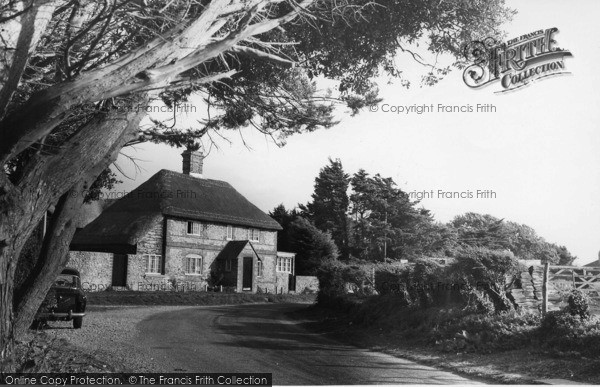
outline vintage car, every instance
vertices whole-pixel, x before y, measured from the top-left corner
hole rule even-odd
[[[36,315],[33,326],[38,327],[42,326],[48,321],[55,321],[59,320],[64,321],[73,321],[73,327],[77,329],[81,328],[85,311],[87,299],[81,285],[80,275],[77,270],[70,268],[65,268],[58,277],[45,298]]]

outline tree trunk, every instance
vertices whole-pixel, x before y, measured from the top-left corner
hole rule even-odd
[[[70,221],[83,200],[81,191],[65,199],[52,232],[47,238],[57,237],[55,241],[49,240],[41,253],[40,271],[30,279],[32,287],[18,302],[17,310],[19,314],[13,316],[14,277],[19,255],[23,246],[50,206],[71,189],[79,189],[86,180],[93,181],[117,156],[121,148],[137,134],[140,122],[146,112],[141,111],[104,114],[88,123],[71,139],[65,143],[60,152],[52,156],[41,156],[33,159],[17,186],[13,185],[4,177],[0,176],[0,319],[0,353],[2,357],[1,368],[10,369],[7,362],[11,355],[15,331],[14,318],[18,319],[17,331],[22,332],[29,325],[31,318],[48,290],[68,252],[68,246],[74,232],[74,225]],[[147,103],[148,99],[145,95],[139,103]]]
[[[94,180],[91,175],[89,179],[83,179],[60,199],[49,225],[37,262],[22,287],[21,292],[15,292],[13,303],[15,312],[14,325],[17,337],[26,330],[32,322],[36,312],[53,282],[67,264],[68,258],[69,246],[76,229],[73,220],[81,208],[83,201],[82,191]]]
[[[73,221],[74,217],[78,214],[84,202],[85,192],[102,171],[115,161],[121,148],[129,141],[135,137],[139,123],[139,118],[130,123],[121,136],[107,152],[104,158],[90,169],[87,175],[83,178],[60,199],[52,218],[50,226],[45,238],[40,255],[34,269],[30,275],[24,286],[24,292],[15,296],[15,316],[14,325],[17,336],[28,328],[53,282],[68,262],[69,256],[69,246],[76,229],[76,225]]]
[[[0,371],[12,372],[14,369],[14,365],[12,361],[13,335],[12,326],[13,322],[12,293],[14,284],[13,280],[14,276],[11,276],[8,267],[7,262],[0,261]],[[2,253],[10,254],[8,246],[0,246]]]

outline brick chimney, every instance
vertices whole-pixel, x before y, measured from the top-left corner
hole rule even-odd
[[[191,176],[199,178],[203,178],[203,164],[204,156],[201,151],[192,151],[188,149],[182,153],[183,163],[183,173]]]

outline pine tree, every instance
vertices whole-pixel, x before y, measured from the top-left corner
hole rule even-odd
[[[330,157],[328,166],[323,167],[315,180],[314,191],[312,195],[312,202],[308,203],[306,207],[306,214],[308,217],[319,230],[330,233],[332,238],[339,250],[342,259],[348,259],[348,227],[347,214],[349,202],[348,194],[349,180],[349,176],[344,172],[342,164],[339,159],[333,160]]]

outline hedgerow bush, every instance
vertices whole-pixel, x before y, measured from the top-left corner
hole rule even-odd
[[[375,266],[375,288],[378,294],[382,296],[393,294],[398,294],[404,291],[404,286],[408,268],[408,265],[397,266],[399,265],[382,264]]]
[[[496,251],[480,248],[466,248],[457,252],[455,262],[448,266],[442,266],[435,261],[427,259],[419,259],[406,265],[381,264],[373,265],[352,265],[339,262],[330,262],[321,266],[317,273],[320,284],[318,302],[332,304],[332,300],[342,297],[352,288],[352,294],[368,296],[373,293],[372,270],[375,269],[375,279],[374,290],[381,296],[390,295],[401,299],[401,301],[395,301],[412,308],[423,308],[460,303],[474,313],[490,313],[511,310],[515,307],[507,296],[511,283],[509,279],[518,277],[520,268],[517,260],[509,251]]]
[[[391,295],[386,295],[367,298],[348,312],[348,319],[355,324],[371,328],[384,333],[393,332],[394,337],[399,338],[411,343],[419,343],[429,345],[434,345],[445,352],[476,352],[485,353],[496,351],[509,350],[526,347],[536,340],[536,331],[539,327],[540,319],[539,315],[529,314],[520,314],[514,311],[495,314],[475,314],[458,305],[442,306],[434,306],[423,308],[406,305],[405,299]]]
[[[411,343],[431,344],[446,352],[477,352],[484,353],[530,347],[534,347],[560,354],[600,357],[600,319],[590,316],[587,297],[579,291],[574,291],[569,295],[568,304],[563,310],[550,312],[542,319],[539,314],[521,313],[515,309],[507,293],[514,279],[524,268],[519,267],[518,261],[510,253],[478,249],[470,249],[457,254],[456,262],[448,266],[441,266],[432,261],[419,260],[408,265],[375,265],[376,289],[379,295],[371,295],[369,288],[373,266],[353,266],[337,262],[323,266],[319,273],[321,287],[318,301],[344,313],[348,321],[360,326],[385,332],[393,332],[393,336]],[[469,286],[456,292],[445,290],[440,292],[440,285],[449,283],[461,283]],[[347,294],[349,286],[354,288],[353,294]]]
[[[600,320],[595,317],[582,318],[578,315],[574,315],[570,313],[566,310],[548,312],[544,318],[539,329],[539,335],[543,347],[557,353],[567,353],[570,355],[574,355],[578,354],[587,356],[600,357]]]
[[[434,305],[441,305],[460,301],[459,288],[450,289],[449,284],[447,280],[448,276],[446,267],[442,266],[435,261],[424,259],[419,259],[408,265],[401,266],[393,265],[380,265],[376,267],[376,289],[379,295],[392,295],[403,299],[406,305],[417,308],[425,308]]]
[[[559,354],[567,353],[570,357],[576,354],[595,357],[600,357],[600,319],[590,315],[588,300],[584,293],[578,290],[573,290],[569,296],[568,300],[568,304],[564,309],[557,311],[549,311],[544,317],[539,328],[539,337],[543,347]]]
[[[316,274],[319,281],[319,292],[317,296],[317,302],[321,305],[326,305],[334,307],[338,306],[350,289],[354,295],[365,296],[373,294],[373,288],[370,282],[371,273],[364,267],[357,265],[350,265],[337,261],[329,261],[319,267]]]
[[[463,281],[468,285],[463,292],[463,296],[468,306],[475,312],[485,313],[500,312],[514,310],[516,306],[512,302],[508,295],[511,286],[519,277],[520,272],[524,269],[510,251],[500,251],[483,248],[465,248],[457,253],[455,262],[449,267],[448,274],[453,281]]]
[[[535,334],[540,322],[540,316],[535,314],[520,314],[513,311],[492,314],[467,314],[455,319],[450,319],[435,327],[431,333],[437,344],[445,351],[474,351],[486,353],[501,350],[511,350],[525,347],[532,344],[535,340]]]

